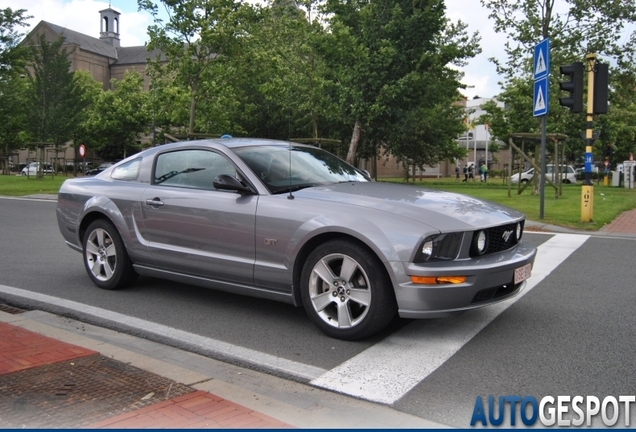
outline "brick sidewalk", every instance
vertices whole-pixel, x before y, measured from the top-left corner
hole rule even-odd
[[[0,322],[0,375],[49,364],[95,354],[96,352],[49,338],[20,328],[15,326]]]
[[[0,321],[0,428],[67,427],[111,428],[290,428],[290,425],[207,392],[194,389],[103,356],[97,352],[60,341]],[[175,397],[165,399],[169,393]]]
[[[600,231],[605,233],[626,234],[636,234],[636,208],[622,213],[609,224],[603,227]]]

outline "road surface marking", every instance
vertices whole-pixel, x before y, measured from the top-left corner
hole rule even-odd
[[[584,243],[591,236],[587,235],[558,234],[539,246],[531,276],[525,288],[518,296],[494,305],[467,312],[458,317],[431,321],[421,320],[412,323],[311,382],[315,386],[375,402],[392,404],[408,393],[415,386],[438,368],[500,314],[517,301],[537,285]]]

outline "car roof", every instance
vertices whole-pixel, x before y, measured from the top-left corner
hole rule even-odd
[[[178,147],[186,145],[208,145],[219,144],[229,148],[235,148],[253,146],[283,146],[287,147],[291,144],[295,146],[306,146],[308,145],[298,143],[272,139],[258,138],[217,138],[213,139],[209,139],[177,142],[163,145],[162,147],[166,148],[166,146],[173,147]],[[307,146],[311,148],[315,146]]]

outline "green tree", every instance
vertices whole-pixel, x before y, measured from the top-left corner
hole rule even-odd
[[[18,28],[27,26],[26,20],[32,17],[25,15],[26,10],[20,9],[15,11],[10,8],[0,9],[0,80],[17,71],[18,74],[23,73],[23,69],[25,62],[27,53],[24,46],[19,45],[20,40],[22,39],[23,35]]]
[[[353,0],[327,0],[325,11],[333,15],[330,21],[329,56],[334,82],[338,83],[339,104],[342,116],[353,126],[347,160],[352,163],[363,134],[374,149],[385,146],[402,157],[401,149],[412,148],[412,143],[396,142],[397,137],[406,137],[410,127],[403,122],[405,118],[416,119],[418,114],[434,113],[433,108],[459,100],[458,88],[462,88],[461,75],[452,65],[460,65],[479,52],[477,35],[469,36],[463,23],[452,24],[445,16],[445,9],[443,0],[420,0],[415,2],[403,0],[380,0],[372,2]],[[422,142],[422,153],[435,146],[434,142]]]
[[[259,62],[266,65],[267,76],[263,74],[259,89],[269,105],[278,106],[277,112],[283,126],[280,138],[289,138],[293,136],[307,138],[327,138],[331,128],[329,124],[337,107],[331,98],[332,85],[328,78],[328,66],[321,51],[321,44],[324,37],[324,29],[321,23],[322,16],[317,12],[311,2],[301,5],[274,2],[265,12],[263,20],[257,29],[252,46],[257,46]]]
[[[151,12],[155,20],[153,25],[148,28],[150,39],[148,46],[149,50],[160,49],[168,63],[164,63],[160,61],[153,62],[154,74],[173,78],[178,84],[187,88],[190,98],[188,133],[193,134],[195,129],[197,106],[203,99],[214,99],[218,96],[212,92],[216,89],[221,88],[226,74],[231,73],[221,65],[236,55],[240,47],[245,31],[244,26],[254,17],[254,8],[248,4],[231,0],[163,0],[159,3],[168,11],[169,18],[167,22],[162,21],[158,13],[158,5],[150,0],[138,0],[139,9]]]
[[[27,141],[27,136],[24,131],[27,129],[27,108],[28,104],[27,87],[28,81],[19,76],[11,76],[4,79],[0,79],[0,141],[1,145],[0,150],[6,157],[5,164],[8,168],[8,159],[16,149],[23,148]]]
[[[73,78],[77,91],[81,95],[80,103],[82,108],[75,119],[77,123],[72,135],[72,146],[74,150],[75,158],[78,158],[78,151],[79,145],[90,143],[92,139],[93,135],[90,124],[90,121],[95,112],[96,104],[103,92],[103,84],[95,80],[89,72],[83,71],[76,71]],[[75,167],[74,168],[74,174],[76,174]]]
[[[112,80],[111,84],[112,90],[108,90],[101,93],[95,102],[91,115],[86,121],[85,129],[88,133],[87,139],[90,144],[89,148],[105,160],[118,160],[133,154],[141,149],[140,141],[143,134],[147,132],[152,118],[150,111],[150,100],[151,95],[143,90],[143,79],[138,72],[126,72],[122,80]]]
[[[8,159],[13,151],[24,145],[26,137],[23,131],[26,127],[26,81],[22,78],[26,72],[24,68],[28,52],[19,42],[23,36],[19,29],[26,26],[26,20],[31,17],[25,15],[25,9],[14,10],[10,8],[0,9],[0,148],[5,157],[3,166],[8,168]]]
[[[600,156],[600,149],[607,142],[614,143],[622,150],[633,145],[633,136],[629,128],[625,128],[624,121],[630,120],[636,87],[628,84],[634,82],[634,58],[636,43],[634,35],[626,35],[626,28],[630,28],[636,18],[636,6],[635,2],[583,0],[567,0],[555,1],[531,0],[520,2],[513,0],[481,0],[482,4],[490,10],[490,18],[494,20],[496,31],[506,35],[506,60],[491,58],[503,79],[503,92],[498,98],[505,103],[509,110],[505,115],[492,111],[494,117],[507,120],[508,126],[493,128],[500,139],[507,141],[507,132],[538,132],[540,127],[539,120],[532,117],[533,46],[546,37],[550,37],[551,61],[550,101],[547,122],[548,132],[568,134],[569,138],[566,142],[569,148],[582,155],[585,144],[579,135],[586,127],[584,113],[576,116],[558,105],[560,91],[557,83],[562,80],[558,67],[576,61],[583,61],[587,53],[597,53],[599,57],[612,65],[610,76],[610,114],[595,118],[595,129],[601,132],[601,139],[596,144],[598,160]]]
[[[47,145],[53,145],[57,151],[64,144],[72,139],[73,135],[78,127],[86,103],[84,99],[83,90],[74,79],[74,75],[70,70],[71,63],[68,58],[69,52],[63,45],[65,40],[63,36],[53,42],[49,42],[44,35],[39,35],[35,42],[30,44],[29,88],[28,93],[29,102],[28,113],[28,131],[32,145],[42,149]],[[43,161],[45,155],[41,154],[39,159]]]

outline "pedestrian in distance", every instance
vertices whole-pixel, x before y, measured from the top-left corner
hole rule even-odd
[[[463,168],[464,180],[461,181],[463,182],[467,182],[468,180],[468,167],[466,164]]]
[[[474,164],[471,164],[468,169],[468,177],[469,179],[473,179],[473,181],[475,181],[474,174]]]
[[[458,179],[459,181],[460,175],[460,168],[458,164],[455,168],[456,179],[455,177],[456,182]]]

